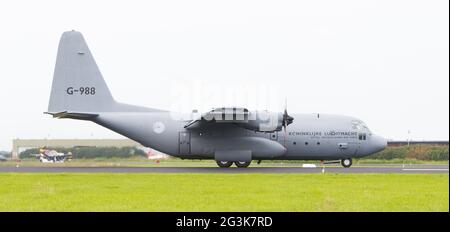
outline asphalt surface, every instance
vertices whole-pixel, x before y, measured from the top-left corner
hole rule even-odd
[[[238,168],[199,167],[0,167],[0,173],[229,173],[233,174],[242,173],[275,173],[291,173],[295,174],[308,173],[320,173],[324,172],[329,173],[390,173],[413,174],[432,174],[436,173],[447,174],[449,173],[449,165],[429,165],[399,166],[393,167],[392,166],[369,166],[344,168],[335,166],[322,168],[322,167],[311,168],[295,167],[260,167]]]

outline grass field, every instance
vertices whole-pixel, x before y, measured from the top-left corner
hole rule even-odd
[[[449,174],[423,174],[417,175],[409,174],[258,174],[95,174],[0,174],[0,211],[449,211]]]
[[[18,164],[23,167],[38,167],[42,166],[47,167],[218,167],[214,160],[183,160],[175,158],[164,160],[157,162],[153,160],[149,160],[142,157],[133,157],[131,158],[106,158],[84,159],[75,159],[69,162],[61,163],[41,163],[36,159],[24,159]],[[449,164],[448,160],[446,161],[428,161],[408,159],[376,160],[366,159],[359,160],[354,160],[353,165],[354,167],[360,165],[370,165],[370,164],[391,166],[396,165],[400,166],[405,165],[413,165],[417,164],[432,165],[442,165]],[[255,160],[252,164],[252,167],[268,167],[295,166],[300,167],[304,163],[310,163],[319,164],[319,161],[279,161],[263,161],[261,164],[257,165]],[[13,161],[6,162],[0,162],[0,166],[8,166],[12,167],[17,165],[17,162]]]

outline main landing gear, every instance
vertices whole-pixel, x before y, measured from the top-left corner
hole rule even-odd
[[[221,168],[226,168],[230,167],[233,163],[232,161],[216,161],[217,165]]]
[[[239,162],[235,162],[235,165],[239,168],[246,168],[250,165],[251,161],[237,161]]]
[[[346,158],[348,159],[342,159],[341,161],[341,165],[345,168],[349,168],[352,164],[352,159],[350,158]]]
[[[233,163],[239,168],[247,168],[251,163],[251,161],[235,161],[237,162],[229,161],[216,161],[217,165],[222,168],[229,168]]]

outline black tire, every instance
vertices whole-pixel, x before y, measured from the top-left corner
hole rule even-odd
[[[236,161],[238,162],[234,162],[237,167],[240,168],[247,168],[251,163],[251,161]]]
[[[341,161],[341,165],[345,168],[349,168],[352,164],[352,159],[350,158],[346,158],[348,159],[342,159]]]
[[[221,168],[228,168],[234,163],[231,161],[216,161],[217,165]]]

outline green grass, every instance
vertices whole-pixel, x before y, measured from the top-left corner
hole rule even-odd
[[[445,211],[449,212],[449,174],[439,174],[330,174],[20,174],[0,174],[0,211]]]
[[[84,159],[75,159],[69,162],[61,163],[41,163],[36,159],[24,159],[18,164],[23,167],[100,167],[218,167],[214,160],[183,160],[176,158],[162,160],[158,163],[153,160],[149,160],[143,157],[131,157],[129,158],[106,158]],[[373,165],[385,165],[387,166],[396,165],[400,166],[404,164],[407,165],[421,164],[432,165],[448,165],[449,161],[429,161],[410,159],[397,159],[387,160],[365,159],[355,159],[352,166],[375,164]],[[272,161],[264,161],[258,166],[254,160],[251,167],[269,167],[292,166],[300,166],[305,163],[310,163],[319,164],[319,161],[285,161],[276,160]],[[0,162],[0,167],[5,166],[14,167],[18,163],[14,161],[9,161],[7,162]]]

